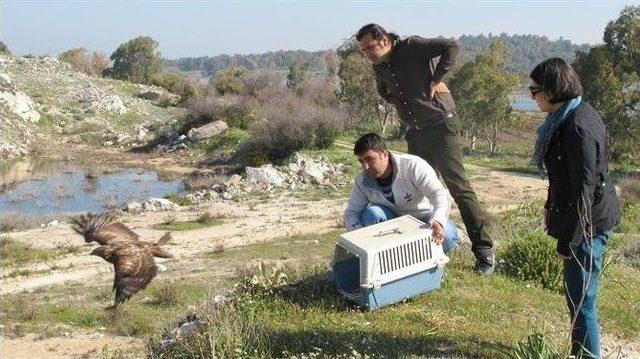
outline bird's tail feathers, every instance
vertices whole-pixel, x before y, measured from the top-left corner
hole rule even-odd
[[[166,232],[157,242],[156,245],[160,246],[161,245],[167,244],[172,238],[171,234],[170,232]]]

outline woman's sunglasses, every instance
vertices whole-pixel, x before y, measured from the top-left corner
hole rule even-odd
[[[536,97],[534,96],[541,91],[541,88],[538,86],[531,85],[533,86],[529,86],[529,90],[531,94],[532,97]]]

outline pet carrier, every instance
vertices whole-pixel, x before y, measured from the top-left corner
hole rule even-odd
[[[373,310],[435,289],[439,288],[442,280],[444,266],[449,260],[442,250],[442,246],[431,241],[431,231],[426,224],[409,215],[405,215],[391,220],[342,234],[336,246],[332,267],[339,292],[348,299],[369,310]]]

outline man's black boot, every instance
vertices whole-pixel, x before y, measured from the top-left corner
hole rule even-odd
[[[474,251],[476,258],[476,264],[474,268],[475,271],[484,276],[489,276],[494,273],[495,267],[495,256],[493,248],[482,248]]]

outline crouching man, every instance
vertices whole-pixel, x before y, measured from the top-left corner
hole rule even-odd
[[[381,137],[374,133],[368,133],[359,138],[354,147],[354,151],[363,169],[356,177],[344,217],[346,230],[353,230],[408,214],[426,223],[432,229],[434,242],[442,245],[446,254],[457,245],[457,231],[455,225],[447,217],[451,205],[447,191],[440,182],[433,168],[422,158],[412,155],[391,154]]]

